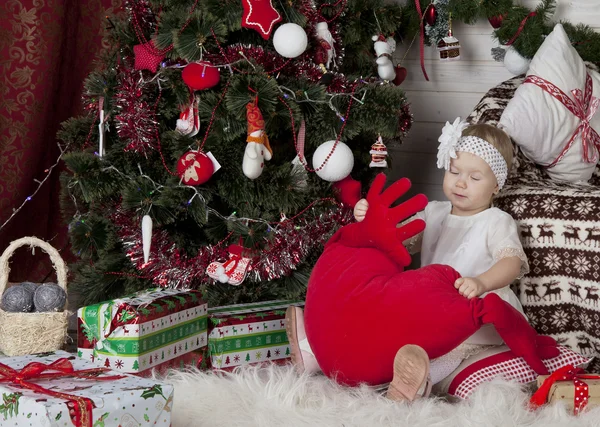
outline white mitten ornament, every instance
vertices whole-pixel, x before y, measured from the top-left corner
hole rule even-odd
[[[248,128],[247,145],[244,154],[242,168],[245,175],[250,179],[256,179],[261,175],[264,167],[264,162],[272,159],[272,150],[269,144],[269,141],[264,129],[265,125],[262,114],[257,104],[256,100],[247,103],[247,124]]]
[[[216,261],[210,263],[206,270],[208,276],[222,283],[227,283],[236,286],[241,284],[246,277],[250,265],[251,259],[242,255],[243,250],[244,248],[240,245],[230,245],[228,249],[229,251],[229,259],[223,263]]]
[[[395,50],[396,46],[395,40],[391,37],[386,40],[383,36],[373,36],[374,47],[377,57],[376,62],[378,66],[377,70],[380,78],[387,81],[392,81],[395,79],[396,75],[392,59],[392,54]]]

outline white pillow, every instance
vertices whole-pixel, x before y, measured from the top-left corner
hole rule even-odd
[[[538,86],[531,83],[524,83],[517,89],[513,98],[508,104],[500,120],[500,125],[520,147],[525,155],[539,165],[548,166],[558,157],[571,138],[581,121],[558,100]],[[573,100],[572,90],[576,89],[585,90],[586,72],[590,73],[593,83],[593,96],[600,98],[600,74],[587,69],[583,61],[571,44],[561,24],[557,24],[552,32],[547,37],[532,60],[527,75],[534,75],[549,81],[559,88]],[[582,141],[580,134],[564,156],[555,166],[546,170],[552,179],[574,182],[590,180],[597,164],[584,162]],[[589,123],[593,129],[600,132],[600,110]],[[598,151],[590,141],[589,146],[590,158]]]

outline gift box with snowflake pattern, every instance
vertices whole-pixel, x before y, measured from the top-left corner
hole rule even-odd
[[[146,290],[127,297],[80,308],[78,312],[78,356],[122,372],[136,373],[158,367],[185,354],[207,346],[207,305],[199,291],[155,288]]]
[[[49,353],[5,358],[0,358],[0,392],[2,399],[0,406],[0,426],[37,427],[41,426],[54,427],[118,427],[156,426],[169,427],[171,423],[171,411],[173,403],[173,386],[152,380],[126,374],[98,366],[64,351],[57,351]]]
[[[267,302],[222,306],[209,309],[209,346],[210,362],[212,369],[221,370],[227,370],[243,365],[265,362],[272,362],[283,363],[289,358],[291,351],[286,333],[285,316],[285,310],[291,305],[303,306],[304,302],[284,300],[276,300]]]

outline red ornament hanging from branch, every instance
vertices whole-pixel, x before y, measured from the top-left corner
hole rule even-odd
[[[206,61],[201,61],[199,62],[191,63],[186,66],[182,72],[182,80],[193,90],[202,90],[210,88],[218,84],[220,80],[220,73],[218,68]]]
[[[272,5],[272,0],[242,0],[243,8],[242,27],[257,30],[263,39],[268,40],[275,24],[281,21],[282,17]]]
[[[504,15],[498,15],[496,16],[488,17],[488,20],[491,26],[495,29],[499,29],[502,25],[504,17]]]
[[[434,4],[432,2],[427,8],[424,14],[426,23],[430,26],[434,26],[437,20],[438,13],[436,8]]]
[[[215,170],[214,166],[210,158],[205,153],[198,151],[189,151],[182,155],[177,164],[177,172],[178,174],[186,185],[200,185],[208,181],[214,172]]]

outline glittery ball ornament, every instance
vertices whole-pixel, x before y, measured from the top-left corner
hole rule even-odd
[[[316,173],[320,178],[326,181],[333,182],[340,181],[345,178],[351,173],[354,163],[354,158],[351,149],[344,143],[340,141],[336,144],[336,140],[330,140],[320,145],[313,155],[312,163]]]
[[[177,171],[183,182],[187,185],[200,185],[208,181],[214,172],[214,165],[210,158],[205,153],[198,151],[189,151],[182,155],[177,164]]]
[[[67,299],[66,292],[58,285],[54,283],[44,283],[38,287],[33,296],[33,301],[36,312],[54,312],[63,311]]]
[[[7,312],[30,312],[33,305],[33,292],[22,286],[16,285],[5,290],[1,299],[1,309]]]
[[[220,72],[218,68],[206,61],[189,63],[182,71],[182,80],[193,90],[202,90],[210,88],[218,84],[220,80]]]

